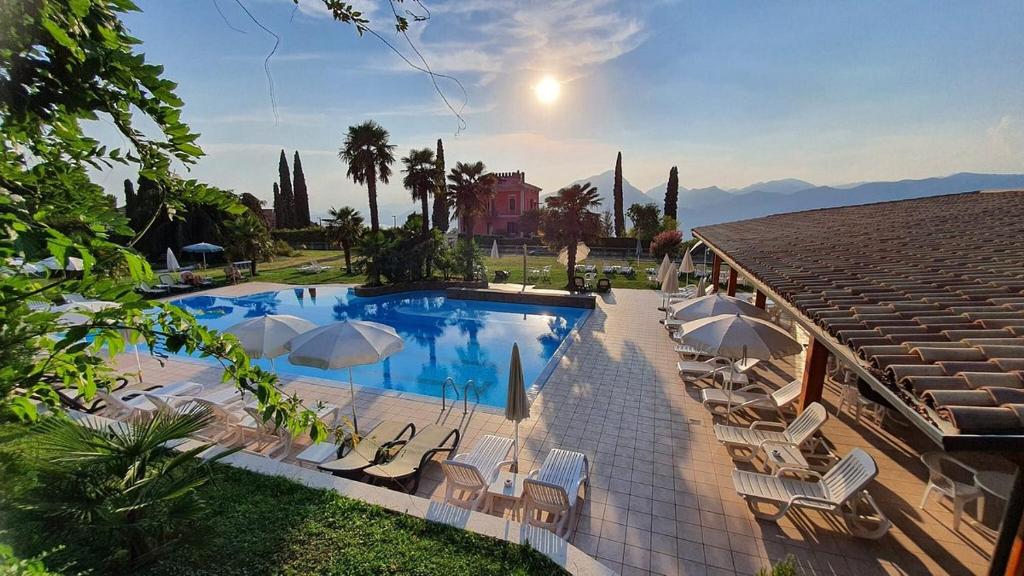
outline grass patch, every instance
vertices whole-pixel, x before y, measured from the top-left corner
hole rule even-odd
[[[341,496],[334,492],[312,489],[285,479],[267,476],[216,464],[213,481],[199,489],[207,512],[168,554],[132,574],[155,576],[199,575],[220,576],[272,574],[307,575],[373,575],[566,574],[563,570],[535,550],[401,514]],[[31,456],[31,434],[21,425],[0,426],[0,481],[6,488],[0,496],[0,539],[11,545],[17,557],[30,558],[52,550],[43,559],[48,569],[76,573],[89,570],[94,574],[108,573],[104,544],[90,537],[89,530],[51,527],[18,506],[18,498],[35,480]]]

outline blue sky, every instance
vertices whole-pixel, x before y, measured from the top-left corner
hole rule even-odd
[[[290,0],[238,0],[282,39],[271,64],[277,114],[273,113],[263,61],[275,40],[255,26],[232,0],[140,0],[142,11],[126,20],[150,60],[164,65],[187,104],[184,117],[202,136],[200,143],[208,154],[191,174],[217,185],[269,199],[280,149],[301,151],[314,214],[339,205],[365,206],[365,190],[347,180],[336,152],[347,126],[372,117],[389,129],[400,154],[444,139],[447,160],[483,160],[493,171],[524,170],[529,180],[550,192],[571,181],[611,169],[618,149],[623,151],[625,176],[643,191],[664,181],[670,166],[679,165],[682,186],[740,187],[760,180],[793,177],[824,184],[937,176],[962,171],[1024,173],[1024,4],[1020,0],[979,2],[645,1],[562,0],[533,2],[494,0],[427,1],[431,19],[412,24],[411,35],[434,69],[459,77],[468,92],[465,130],[456,136],[457,123],[434,92],[427,77],[408,68],[379,41],[326,18],[315,0],[302,0],[297,10]],[[407,45],[388,28],[389,6],[379,0],[357,2],[386,37],[408,53]],[[562,94],[554,104],[540,104],[532,88],[546,74],[562,80]],[[394,181],[382,191],[382,203],[406,203],[408,196]],[[106,186],[116,191],[123,173],[106,175]],[[452,84],[441,85],[454,102],[462,93]],[[401,6],[421,12],[416,3]]]

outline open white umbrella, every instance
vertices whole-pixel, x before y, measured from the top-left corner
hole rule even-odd
[[[687,322],[724,314],[734,315],[741,314],[767,320],[769,316],[765,311],[740,299],[716,293],[673,304],[669,308],[669,315],[676,320]]]
[[[684,256],[680,265],[680,271],[687,275],[687,287],[689,282],[689,275],[695,271],[695,267],[692,259],[691,250],[687,250]]]
[[[170,247],[168,247],[166,257],[167,269],[172,272],[177,272],[180,268],[179,263]]]
[[[498,246],[496,239],[495,239],[492,244],[490,253],[490,257],[497,260],[500,256]]]
[[[52,256],[34,263],[34,266],[38,268],[45,268],[54,271],[64,270],[69,271],[80,271],[84,270],[84,263],[82,259],[77,257],[67,257],[65,265],[62,267],[56,258]]]
[[[663,281],[665,273],[671,264],[668,254],[665,254],[659,267],[657,271],[656,278],[657,282],[660,283]]]
[[[273,367],[273,359],[288,352],[287,344],[298,336],[316,328],[316,324],[307,320],[291,315],[266,315],[241,322],[228,328],[226,332],[233,335],[238,339],[246,353],[253,358],[269,358]]]
[[[802,345],[785,331],[769,321],[739,314],[721,314],[684,323],[680,327],[682,334],[680,338],[682,343],[704,351],[712,355],[735,359],[744,358],[768,360],[786,357],[798,353],[803,349]]]
[[[393,328],[379,323],[364,321],[343,321],[333,323],[305,332],[286,344],[286,348],[290,350],[289,360],[292,364],[316,367],[325,370],[348,368],[353,422],[358,433],[358,427],[355,411],[355,392],[351,370],[352,366],[376,363],[402,350],[405,343]]]
[[[208,243],[203,242],[185,246],[181,249],[183,252],[200,253],[203,255],[203,260],[204,268],[206,265],[206,254],[211,253],[216,253],[224,251],[223,247]]]
[[[521,421],[530,417],[530,405],[526,393],[518,343],[513,343],[508,384],[507,401],[505,415],[506,419],[514,422],[515,431],[514,436],[513,459],[513,471],[518,473],[519,433],[519,425]]]

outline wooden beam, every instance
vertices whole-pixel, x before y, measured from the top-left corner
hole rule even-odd
[[[999,534],[993,554],[989,570],[989,576],[1024,576],[1024,473],[1018,461],[1018,468],[1016,472],[1010,498],[1005,507]]]
[[[806,352],[805,365],[802,380],[802,388],[799,407],[801,413],[809,404],[821,400],[823,392],[829,351],[827,347],[816,339],[812,338]]]
[[[719,289],[719,279],[721,271],[722,259],[718,253],[714,253],[713,256],[711,278],[712,290],[710,292],[717,293]]]
[[[759,289],[755,293],[755,306],[761,309],[766,309],[766,294]]]
[[[728,280],[727,294],[734,297],[736,295],[738,280],[738,273],[736,269],[730,266]]]

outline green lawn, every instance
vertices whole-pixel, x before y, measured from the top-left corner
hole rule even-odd
[[[384,574],[465,575],[485,574],[554,575],[566,573],[541,554],[527,548],[401,514],[341,496],[334,492],[313,489],[282,479],[215,464],[213,481],[199,489],[207,510],[178,545],[159,560],[132,574],[155,576],[200,575],[218,576],[278,574],[303,575],[380,575]],[[0,544],[10,544],[19,558],[30,558],[61,545],[65,546],[45,558],[48,569],[72,575],[88,570],[93,574],[106,574],[109,551],[85,529],[64,528],[68,534],[55,537],[56,531],[35,519],[30,511],[19,509],[16,496],[32,479],[32,464],[24,452],[30,444],[21,425],[0,426],[0,483],[6,488],[0,492]]]

